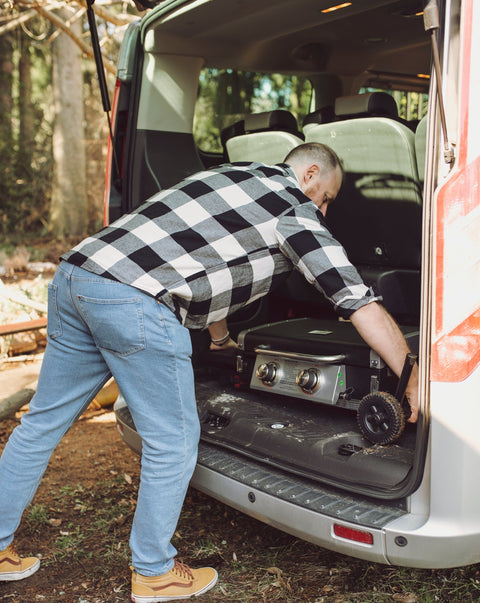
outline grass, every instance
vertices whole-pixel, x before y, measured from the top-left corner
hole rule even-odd
[[[136,485],[127,483],[123,476],[115,476],[110,479],[99,482],[95,488],[84,488],[82,484],[60,486],[49,493],[52,503],[51,507],[47,510],[44,505],[36,504],[29,507],[26,512],[26,523],[31,534],[39,532],[40,528],[47,526],[57,531],[53,539],[51,555],[49,559],[44,560],[44,565],[49,565],[59,561],[77,562],[83,559],[90,559],[95,555],[104,573],[109,573],[112,565],[117,566],[128,567],[130,555],[127,537],[118,534],[119,530],[128,531],[134,505]],[[128,518],[128,525],[123,528]]]
[[[480,565],[442,570],[412,569],[386,566],[352,558],[323,549],[292,537],[242,514],[194,490],[190,490],[173,542],[179,552],[179,557],[194,567],[211,564],[219,570],[219,582],[214,591],[203,599],[210,603],[480,603]],[[26,512],[28,531],[38,539],[50,534],[51,544],[42,562],[52,573],[62,567],[75,571],[67,590],[87,585],[84,600],[89,603],[119,601],[128,596],[130,555],[128,538],[136,500],[138,476],[130,477],[122,473],[111,476],[105,471],[106,478],[91,486],[78,482],[73,485],[59,485],[49,491],[48,502],[32,505]],[[68,599],[62,594],[62,600],[78,603],[79,599]],[[113,592],[111,600],[100,593]]]
[[[47,510],[44,505],[40,504],[34,504],[27,509],[25,518],[28,525],[32,531],[37,530],[41,527],[47,525],[49,518]]]
[[[173,542],[179,553],[179,559],[195,567],[211,564],[219,570],[219,581],[214,590],[198,600],[210,603],[480,603],[480,564],[460,568],[434,570],[391,567],[349,557],[326,550],[295,538],[266,525],[191,489],[188,495]],[[136,501],[139,468],[138,463],[120,441],[103,452],[104,423],[95,423],[95,431],[84,433],[90,422],[75,425],[67,438],[69,447],[60,449],[57,465],[50,470],[42,493],[27,510],[19,535],[19,548],[23,554],[43,553],[42,568],[31,581],[20,581],[15,584],[0,583],[0,599],[23,602],[40,600],[37,595],[46,603],[118,603],[128,600],[130,555],[128,539]],[[65,485],[69,474],[61,470],[67,459],[76,472],[69,485]],[[83,432],[81,441],[75,438]]]
[[[179,558],[196,567],[207,564],[219,569],[219,583],[212,593],[202,599],[207,603],[460,603],[480,603],[480,565],[444,570],[431,570],[391,567],[352,558],[325,550],[278,531],[191,489],[173,541],[179,552]],[[92,486],[80,482],[50,489],[47,502],[32,505],[26,512],[26,524],[28,532],[44,542],[49,535],[51,543],[42,561],[51,576],[56,571],[73,570],[66,589],[71,595],[61,595],[62,600],[77,603],[79,593],[73,595],[73,588],[85,589],[84,600],[88,603],[121,601],[128,596],[130,555],[128,537],[135,506],[137,475],[132,479],[121,473],[106,478]]]

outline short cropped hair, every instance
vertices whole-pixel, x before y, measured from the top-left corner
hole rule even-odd
[[[295,165],[302,165],[308,163],[313,163],[318,165],[322,171],[328,172],[337,168],[341,170],[343,178],[343,167],[339,158],[335,152],[325,144],[312,142],[299,145],[289,152],[284,161],[284,163]]]

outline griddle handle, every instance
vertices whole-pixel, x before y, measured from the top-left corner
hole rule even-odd
[[[346,360],[346,355],[342,354],[328,355],[313,355],[275,350],[268,347],[259,346],[253,349],[256,354],[261,354],[270,356],[274,356],[296,360],[324,364],[339,364]]]
[[[404,399],[407,386],[414,366],[418,359],[417,355],[409,352],[406,356],[403,368],[399,380],[395,394],[395,398],[402,404]]]

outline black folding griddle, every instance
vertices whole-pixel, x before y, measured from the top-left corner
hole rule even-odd
[[[315,403],[332,405],[356,410],[358,424],[362,435],[372,442],[379,444],[386,444],[396,441],[403,431],[408,405],[403,406],[405,390],[416,357],[413,353],[407,356],[402,377],[398,380],[377,353],[370,349],[350,322],[305,318],[300,318],[268,324],[245,330],[240,333],[238,340],[240,351],[237,361],[237,371],[240,379],[252,389],[308,400]],[[418,347],[418,329],[411,327],[400,327],[410,347],[414,352]]]

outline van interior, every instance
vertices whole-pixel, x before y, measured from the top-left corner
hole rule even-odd
[[[110,221],[188,175],[223,162],[258,161],[270,164],[281,163],[289,151],[302,142],[322,142],[333,148],[342,161],[346,177],[340,194],[327,213],[327,223],[368,285],[372,285],[403,330],[414,352],[419,351],[422,245],[422,203],[431,54],[430,39],[423,29],[422,3],[415,0],[354,0],[336,5],[330,0],[208,0],[185,3],[165,2],[149,13],[136,28],[136,69],[124,78],[118,100],[115,146],[126,167],[121,178],[112,178]],[[360,431],[356,409],[363,396],[383,388],[394,395],[398,382],[386,366],[356,335],[351,323],[339,320],[327,299],[295,271],[281,287],[229,318],[229,331],[239,341],[239,352],[210,352],[208,332],[192,332],[193,356],[203,443],[315,485],[319,484],[398,505],[420,480],[425,441],[422,426],[407,423],[394,443],[369,442]],[[281,389],[271,371],[293,372]],[[382,430],[382,418],[375,428]]]

